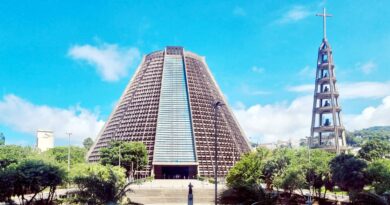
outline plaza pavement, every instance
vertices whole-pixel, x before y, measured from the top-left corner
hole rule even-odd
[[[205,181],[193,180],[185,180],[182,179],[178,180],[155,180],[147,182],[137,185],[132,185],[131,188],[133,192],[128,194],[128,195],[132,202],[135,202],[143,204],[170,204],[175,205],[184,204],[188,204],[188,185],[191,183],[193,186],[193,204],[206,205],[210,204],[214,204],[214,184],[209,183]],[[222,184],[218,184],[219,191],[225,190],[226,186]]]
[[[155,180],[136,185],[131,186],[134,192],[128,194],[129,198],[134,202],[145,204],[187,204],[188,190],[188,186],[190,182],[193,186],[193,192],[194,204],[200,204],[204,205],[209,204],[214,204],[214,184],[208,183],[207,181],[191,180],[183,180]],[[340,202],[349,202],[349,197],[345,195],[335,194],[331,193],[327,193],[326,196],[328,199]],[[225,184],[218,184],[218,189],[220,193],[227,188]],[[309,194],[309,190],[302,190],[303,194],[308,197]],[[300,195],[302,193],[299,191],[295,191],[295,193]],[[265,188],[265,184],[262,184],[262,187]]]
[[[185,180],[181,179],[175,180],[168,180],[156,180],[144,182],[141,184],[134,184],[129,187],[134,191],[128,194],[128,196],[132,202],[136,202],[142,204],[149,205],[158,204],[171,204],[173,205],[188,204],[188,185],[191,183],[193,186],[193,194],[194,204],[205,205],[214,204],[214,185],[206,181],[192,180]],[[350,197],[343,195],[328,194],[325,196],[329,199],[341,202],[348,202]],[[56,192],[56,196],[65,195],[67,189],[58,189]],[[226,184],[218,184],[218,188],[219,192],[226,190]],[[37,198],[47,198],[47,193],[38,194]],[[303,190],[303,194],[307,196],[310,192],[307,190]],[[16,204],[20,204],[16,197],[15,199]],[[296,191],[296,194],[301,194],[300,192]],[[28,195],[25,197],[28,198],[32,196]],[[0,202],[0,205],[5,204]],[[73,191],[76,189],[70,189]],[[262,185],[264,187],[266,186]]]

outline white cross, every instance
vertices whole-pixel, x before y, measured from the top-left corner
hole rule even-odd
[[[327,14],[326,11],[325,7],[324,9],[323,7],[323,11],[322,15],[320,12],[320,14],[316,14],[316,16],[322,16],[323,18],[323,31],[324,39],[326,39],[326,17],[330,17],[332,16],[331,14]]]

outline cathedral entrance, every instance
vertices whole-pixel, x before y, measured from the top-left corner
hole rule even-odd
[[[189,167],[181,166],[169,166],[167,167],[162,167],[162,173],[164,178],[167,179],[188,179],[189,173]]]
[[[195,179],[196,177],[196,166],[191,165],[187,166],[183,165],[178,166],[168,165],[155,165],[154,167],[155,179]]]

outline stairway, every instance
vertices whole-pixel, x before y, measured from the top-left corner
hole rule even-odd
[[[199,204],[203,205],[210,204],[214,204],[214,184],[209,183],[196,180],[154,180],[151,182],[146,182],[140,185],[132,185],[133,192],[128,195],[132,202],[135,202],[143,204],[188,204],[188,186],[190,182],[193,186],[193,204]],[[226,188],[224,185],[219,185],[219,191]]]

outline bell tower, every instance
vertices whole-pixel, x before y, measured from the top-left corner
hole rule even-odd
[[[341,107],[339,104],[339,93],[336,84],[335,68],[332,54],[332,50],[326,38],[326,18],[332,16],[327,13],[324,7],[323,13],[316,16],[323,16],[323,39],[318,51],[318,55],[317,64],[315,84],[311,129],[311,134],[309,142],[311,148],[321,148],[338,154],[346,150],[345,129],[342,122],[341,113]]]

